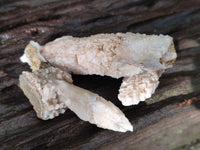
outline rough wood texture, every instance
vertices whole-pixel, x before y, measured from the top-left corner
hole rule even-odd
[[[200,96],[200,0],[188,0],[184,1],[180,0],[126,0],[122,1],[118,0],[90,0],[86,1],[82,0],[51,0],[47,1],[33,0],[28,1],[24,0],[1,0],[0,3],[0,108],[0,145],[1,149],[103,149],[135,149],[139,150],[174,149],[183,150],[192,149],[200,149],[200,101],[195,101],[183,103],[186,99]],[[110,100],[122,110],[134,126],[136,130],[132,133],[121,133],[100,129],[95,126],[81,120],[72,112],[68,110],[65,114],[52,120],[44,121],[38,119],[29,102],[17,85],[19,74],[24,70],[29,70],[29,67],[25,64],[20,63],[19,56],[22,55],[24,47],[31,39],[43,44],[63,35],[85,36],[97,33],[126,32],[126,31],[153,34],[169,34],[174,37],[175,42],[178,54],[178,58],[173,68],[168,70],[160,79],[161,82],[153,97],[145,102],[141,103],[137,106],[127,107],[123,107],[117,99],[117,91],[121,83],[121,79],[118,80],[107,77],[91,76],[73,76],[76,84],[99,94],[105,98]]]

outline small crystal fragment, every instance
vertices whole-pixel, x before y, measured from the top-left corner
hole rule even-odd
[[[115,106],[115,105],[96,94],[86,90],[78,87],[72,84],[71,76],[62,70],[51,67],[45,69],[41,69],[37,71],[32,72],[32,73],[24,71],[20,77],[20,86],[24,93],[29,99],[33,106],[36,112],[38,117],[45,120],[54,118],[60,114],[58,113],[63,113],[68,108],[75,112],[79,118],[85,121],[89,121],[90,123],[95,124],[99,127],[116,131],[124,132],[129,131],[133,131],[133,127],[120,109]]]

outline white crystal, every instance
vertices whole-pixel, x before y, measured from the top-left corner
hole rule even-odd
[[[125,105],[129,105],[138,104],[138,102],[143,101],[147,98],[151,97],[159,83],[158,80],[160,76],[164,69],[171,67],[173,62],[177,56],[175,51],[172,37],[168,36],[160,35],[151,35],[128,33],[119,33],[115,34],[99,34],[88,37],[80,38],[66,36],[59,38],[54,41],[50,42],[43,46],[40,46],[40,53],[50,64],[68,72],[72,72],[76,74],[90,74],[105,75],[110,76],[116,78],[125,77],[122,84],[121,88],[124,88],[119,90],[119,98],[121,102]],[[144,87],[138,82],[143,78],[144,74],[148,74],[142,82],[148,86]],[[127,99],[126,101],[126,93],[130,92],[132,93],[136,92],[136,94],[132,94],[128,97],[133,100]],[[139,93],[143,87],[145,91],[146,90],[145,94]],[[125,85],[126,83],[132,87],[128,89]],[[153,79],[152,83],[147,83],[151,81]],[[157,73],[158,78],[155,78]]]
[[[95,124],[99,127],[116,131],[124,132],[129,131],[133,131],[133,127],[125,116],[120,109],[115,106],[115,105],[96,94],[86,90],[78,87],[65,80],[65,78],[60,79],[60,76],[58,77],[57,73],[64,74],[58,68],[56,72],[54,68],[50,67],[51,68],[41,69],[32,73],[28,72],[23,72],[20,76],[20,86],[23,91],[33,105],[38,117],[45,120],[47,119],[51,119],[59,115],[59,113],[64,113],[67,107],[76,113],[79,118],[85,121],[89,121],[91,123]],[[63,106],[68,106],[66,107],[63,108]],[[46,82],[43,81],[46,80]]]

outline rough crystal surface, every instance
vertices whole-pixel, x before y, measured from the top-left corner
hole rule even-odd
[[[116,131],[124,132],[129,131],[133,131],[133,127],[120,109],[115,106],[115,105],[96,94],[86,90],[78,87],[72,84],[71,76],[67,73],[52,67],[50,67],[45,69],[41,69],[37,71],[32,72],[23,72],[20,76],[20,86],[24,93],[29,99],[32,104],[33,105],[38,117],[45,120],[54,118],[55,117],[62,113],[64,113],[67,108],[71,109],[72,111],[76,113],[78,117],[85,121],[89,121],[91,123],[95,124],[99,127]]]
[[[88,74],[105,75],[110,76],[116,78],[124,77],[122,85],[120,89],[118,99],[125,105],[131,105],[138,104],[138,102],[150,97],[154,92],[158,84],[158,78],[154,76],[160,76],[160,74],[165,69],[171,67],[177,56],[175,51],[172,37],[168,36],[160,35],[151,35],[128,33],[118,33],[116,34],[101,34],[93,35],[89,37],[78,38],[69,36],[65,36],[48,43],[40,48],[40,53],[50,64],[63,70],[77,74]],[[143,86],[139,83],[139,79],[142,79],[142,83],[149,86]],[[149,91],[146,93],[140,93],[144,87],[144,91]],[[133,93],[130,95],[125,95],[129,93]],[[150,84],[147,82],[154,81]],[[156,75],[158,71],[160,73],[157,75]],[[128,84],[130,86],[125,86]],[[142,78],[145,76],[145,79]]]

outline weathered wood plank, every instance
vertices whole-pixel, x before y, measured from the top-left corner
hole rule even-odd
[[[149,149],[188,149],[193,147],[198,149],[200,144],[199,124],[200,106],[198,101],[191,105],[180,107],[179,104],[185,100],[200,95],[200,4],[199,0],[182,1],[180,0],[141,0],[137,1],[133,0],[112,0],[108,1],[102,0],[73,0],[65,1],[63,0],[37,1],[32,0],[28,1],[23,0],[15,1],[0,1],[0,101],[0,143],[1,149],[45,149]],[[34,40],[42,44],[52,40],[63,35],[86,36],[97,33],[118,32],[128,32],[126,31],[152,34],[153,33],[158,34],[162,33],[172,35],[175,40],[178,56],[173,68],[169,69],[160,79],[160,84],[153,97],[137,106],[125,107],[121,105],[117,98],[117,91],[121,83],[121,79],[118,80],[107,77],[91,76],[73,76],[75,84],[97,93],[110,100],[122,110],[134,126],[135,130],[133,133],[121,133],[100,129],[95,126],[80,120],[74,113],[69,110],[64,114],[52,120],[47,121],[43,121],[37,118],[29,102],[17,85],[19,74],[24,70],[29,70],[28,65],[20,63],[19,58],[29,40]]]
[[[102,146],[103,148],[101,149],[115,149],[116,146],[120,149],[128,149],[147,150],[151,150],[160,149],[164,150],[173,149],[180,149],[184,143],[185,145],[183,146],[189,145],[192,143],[190,142],[195,142],[195,140],[200,138],[200,129],[199,124],[200,120],[199,115],[200,115],[200,111],[198,110],[193,106],[188,106],[192,108],[182,108],[183,112],[179,113],[167,118],[160,121],[137,132],[133,135],[128,135],[127,137],[119,138],[117,142],[113,141],[106,145],[107,146]],[[161,112],[162,114],[162,108],[161,110],[160,114]]]

